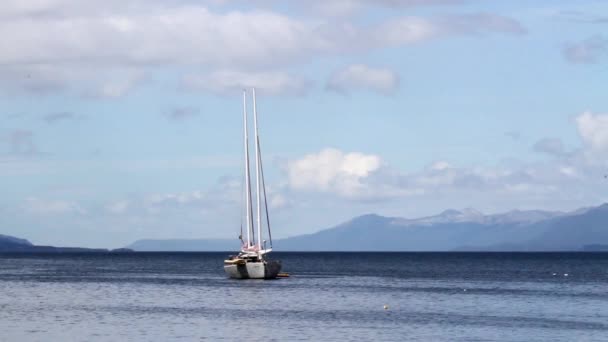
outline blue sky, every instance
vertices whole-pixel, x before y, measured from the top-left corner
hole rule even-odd
[[[608,4],[604,1],[515,1],[509,2],[432,0],[240,1],[174,1],[112,0],[105,2],[67,0],[9,1],[0,8],[0,38],[5,48],[0,51],[0,218],[0,233],[24,237],[41,244],[119,247],[141,238],[196,238],[236,236],[240,219],[242,163],[241,89],[257,87],[261,136],[275,237],[314,232],[367,212],[414,218],[448,209],[472,207],[487,213],[521,209],[571,210],[608,201],[607,163],[608,151]]]

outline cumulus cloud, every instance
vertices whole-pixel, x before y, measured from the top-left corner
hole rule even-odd
[[[425,6],[442,5],[455,5],[465,2],[462,0],[335,0],[331,1],[317,0],[306,2],[323,14],[335,16],[349,15],[368,7],[395,9],[402,8]]]
[[[305,93],[308,82],[302,78],[278,71],[254,72],[228,71],[224,70],[202,75],[189,75],[184,77],[182,84],[187,89],[206,91],[222,95],[238,93],[241,90],[255,87],[258,92],[262,94],[277,95],[297,95]]]
[[[131,64],[156,65],[160,63],[217,65],[249,65],[254,64],[273,65],[276,61],[294,57],[306,49],[314,48],[319,43],[319,37],[314,35],[308,23],[269,11],[215,13],[202,6],[183,5],[152,3],[144,10],[138,11],[137,1],[125,1],[123,5],[113,2],[102,9],[89,3],[91,8],[98,8],[99,12],[79,13],[67,9],[55,15],[37,17],[35,22],[29,17],[16,17],[1,23],[2,32],[13,32],[2,36],[4,42],[16,48],[4,51],[0,56],[1,64],[40,64],[71,61],[72,63],[93,62],[103,65],[127,65]]]
[[[216,11],[199,3],[175,1],[110,0],[102,4],[72,0],[45,0],[30,2],[19,2],[11,0],[0,9],[0,38],[5,46],[12,46],[0,52],[0,78],[5,88],[16,88],[39,92],[61,91],[74,88],[88,96],[111,98],[123,96],[147,78],[149,73],[163,67],[184,70],[194,67],[198,70],[205,70],[203,76],[186,77],[187,82],[207,91],[220,92],[238,87],[256,85],[272,94],[300,93],[306,83],[301,78],[278,71],[316,57],[347,52],[358,52],[420,42],[425,40],[459,34],[478,34],[486,32],[521,33],[523,29],[514,19],[491,14],[476,14],[434,17],[398,17],[377,24],[363,25],[340,20],[288,16],[270,9],[247,11]],[[452,1],[420,1],[385,1],[384,6],[406,6],[447,3]],[[243,71],[232,71],[236,64]],[[201,81],[212,81],[210,86]]]
[[[568,62],[580,64],[590,64],[599,62],[600,60],[608,55],[608,39],[600,35],[596,35],[582,41],[574,43],[570,43],[565,46],[562,52]]]
[[[489,196],[512,196],[526,194],[547,194],[558,190],[557,184],[571,178],[576,171],[568,165],[564,165],[560,168],[551,166],[528,166],[513,168],[504,167],[472,168],[457,167],[446,161],[436,161],[418,172],[406,173],[395,169],[384,162],[380,156],[357,153],[345,153],[339,150],[329,148],[288,162],[286,168],[287,184],[292,191],[303,193],[315,193],[328,194],[351,200],[368,201],[403,199],[412,197],[453,196],[466,196],[472,192]]]
[[[73,1],[49,2],[38,9],[12,7],[22,15],[9,18],[0,22],[0,37],[6,45],[14,47],[0,52],[0,74],[11,79],[13,86],[16,79],[23,88],[36,91],[61,90],[79,80],[97,84],[87,94],[105,97],[117,97],[123,95],[136,84],[140,73],[153,66],[192,65],[231,66],[235,64],[249,66],[271,65],[290,60],[319,44],[319,37],[312,36],[311,28],[304,23],[279,14],[266,11],[214,13],[201,6],[151,4],[141,11],[133,10],[129,4],[138,3],[126,1],[124,5],[114,2],[97,12],[76,13],[68,6],[62,6]],[[130,72],[107,73],[112,70],[126,71]]]
[[[334,149],[325,149],[288,162],[286,168],[287,183],[292,192],[292,196],[303,193],[313,193],[331,195],[350,200],[363,201],[399,201],[413,198],[422,199],[442,198],[455,200],[475,198],[481,206],[489,198],[505,201],[527,201],[541,204],[545,201],[573,201],[573,197],[569,197],[575,192],[578,197],[584,197],[580,190],[598,182],[597,173],[602,171],[590,163],[579,153],[566,153],[561,143],[546,138],[536,145],[544,153],[550,153],[557,158],[541,163],[508,163],[496,166],[480,167],[458,167],[445,160],[439,160],[416,172],[405,172],[396,169],[385,163],[379,155],[368,155],[357,153],[347,153]]]
[[[327,88],[341,93],[345,93],[353,90],[362,89],[379,92],[385,94],[389,94],[395,91],[399,86],[399,77],[397,73],[387,68],[375,68],[360,64],[354,64],[346,67],[333,73],[327,83]]]
[[[576,117],[576,122],[579,134],[584,143],[591,151],[600,152],[604,152],[608,151],[608,114],[594,114],[590,112],[586,112]]]
[[[382,161],[379,156],[373,155],[367,155],[359,153],[344,153],[338,149],[328,148],[316,153],[307,155],[297,160],[289,161],[286,168],[289,186],[295,190],[330,192],[335,192],[340,195],[347,196],[356,196],[365,190],[365,184],[361,181],[368,177],[382,166]]]

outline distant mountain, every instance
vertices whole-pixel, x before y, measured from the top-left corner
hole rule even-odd
[[[62,247],[44,246],[34,245],[27,240],[0,234],[0,252],[45,252],[52,253],[75,252],[126,252],[131,250],[123,249],[115,250],[111,251],[107,249],[97,249],[73,247]]]
[[[603,252],[607,252],[608,250],[608,244],[589,244],[591,245],[587,245],[583,246],[582,250],[584,251],[591,252],[598,252],[602,251]]]
[[[229,251],[239,247],[241,245],[237,239],[173,239],[163,240],[146,239],[142,240],[139,240],[126,247],[136,251]]]
[[[501,214],[485,215],[473,209],[455,210],[446,210],[438,215],[413,219],[385,217],[374,214],[363,215],[334,227],[311,234],[297,236],[275,241],[274,249],[278,251],[567,251],[588,250],[590,245],[608,245],[608,203],[598,207],[580,209],[569,213],[533,210],[527,211],[516,210]],[[215,251],[226,250],[231,251],[238,247],[238,242],[234,240],[203,240],[140,240],[128,247],[136,250]]]
[[[0,234],[0,250],[5,249],[11,248],[28,247],[33,246],[30,242],[24,239],[22,239],[6,235],[4,235]]]

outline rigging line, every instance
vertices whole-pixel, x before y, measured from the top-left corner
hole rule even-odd
[[[270,246],[272,249],[272,239],[270,225],[269,215],[267,202],[267,198],[265,184],[263,168],[263,163],[262,165],[261,157],[259,161],[260,168],[262,185],[264,198],[264,204],[267,222],[268,231]],[[257,143],[260,154],[261,156],[261,148],[259,140],[259,136],[257,139]]]

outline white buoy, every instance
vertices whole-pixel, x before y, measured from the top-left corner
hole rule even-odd
[[[558,274],[556,273],[552,273],[553,276],[556,276]]]
[[[564,276],[567,277],[568,277],[568,273],[565,273]]]
[[[388,310],[389,308],[389,306],[385,304],[384,307],[383,305],[384,310]]]

